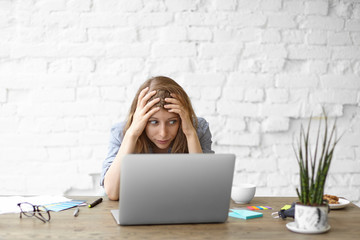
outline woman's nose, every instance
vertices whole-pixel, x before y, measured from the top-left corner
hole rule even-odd
[[[167,130],[165,124],[162,124],[160,127],[160,135],[161,137],[165,137],[167,134]]]

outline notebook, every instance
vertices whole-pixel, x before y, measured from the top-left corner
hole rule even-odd
[[[218,223],[225,222],[228,216],[235,161],[235,154],[129,154],[124,157],[121,168],[120,190],[119,201],[119,209],[111,210],[113,216],[117,223],[121,225],[173,224],[194,223]]]

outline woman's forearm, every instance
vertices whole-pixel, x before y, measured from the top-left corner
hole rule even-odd
[[[106,173],[104,180],[104,188],[106,193],[110,200],[118,200],[119,198],[120,179],[121,169],[121,164],[123,157],[127,154],[133,153],[134,151],[137,138],[131,134],[127,132],[124,137],[123,141],[117,154],[113,162]]]
[[[186,135],[188,146],[189,153],[201,153],[203,152],[201,146],[197,133],[194,128],[194,131],[192,131],[187,135]]]

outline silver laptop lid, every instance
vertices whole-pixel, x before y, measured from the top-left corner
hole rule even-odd
[[[119,225],[164,224],[191,223],[225,222],[227,218],[228,214],[235,161],[235,155],[231,154],[131,154],[125,156],[122,163],[120,187],[119,214]]]

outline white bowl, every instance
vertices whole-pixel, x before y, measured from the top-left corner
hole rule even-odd
[[[256,186],[252,184],[240,184],[238,185],[234,185],[232,188],[231,197],[235,203],[240,204],[245,204],[250,202],[253,198],[255,194],[256,190]]]

